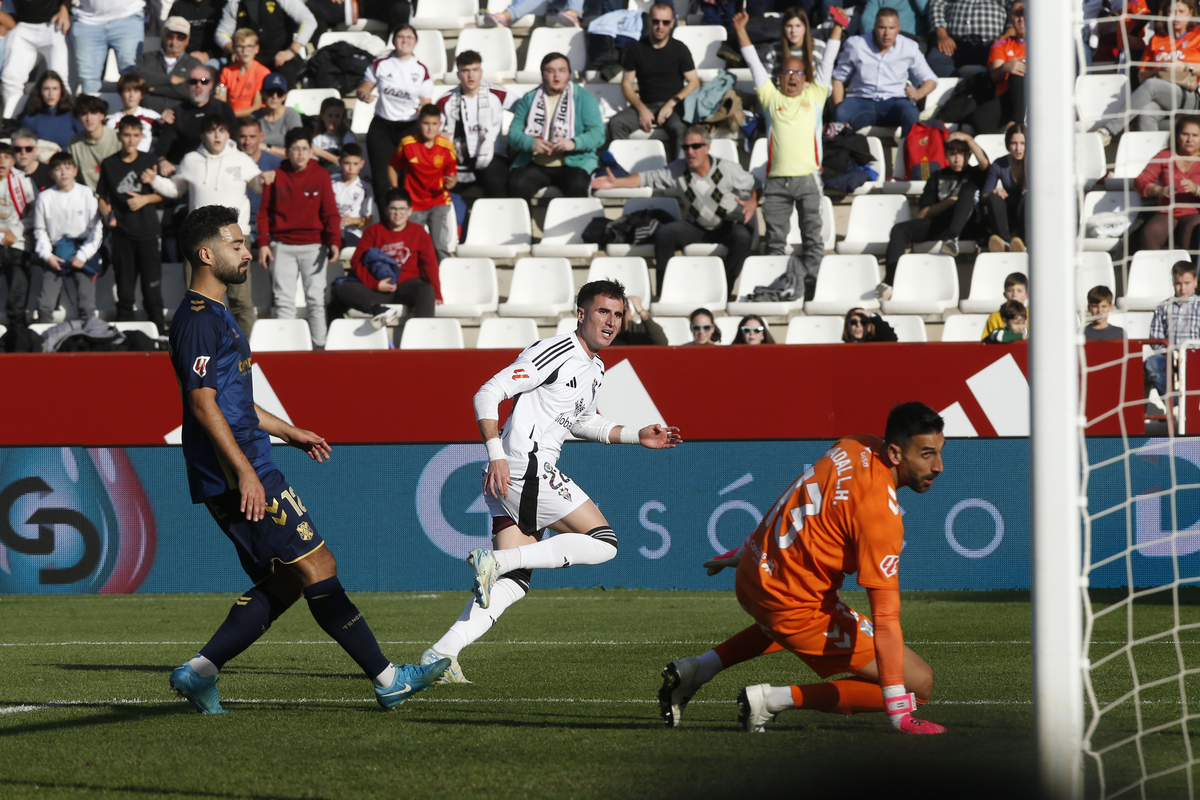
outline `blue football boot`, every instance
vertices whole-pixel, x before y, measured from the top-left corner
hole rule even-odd
[[[202,714],[228,714],[226,710],[222,708],[216,684],[218,680],[218,676],[200,677],[189,664],[185,663],[170,674],[169,686]]]
[[[386,711],[403,704],[408,697],[427,688],[437,682],[447,668],[451,666],[451,659],[443,658],[430,664],[422,666],[409,664],[395,665],[395,676],[391,685],[386,687],[375,686],[376,700]]]

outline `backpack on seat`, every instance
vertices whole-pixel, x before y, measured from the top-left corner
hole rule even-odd
[[[933,173],[947,166],[944,147],[948,132],[944,124],[938,121],[919,121],[914,123],[904,143],[904,163],[906,167],[908,180],[928,180]]]

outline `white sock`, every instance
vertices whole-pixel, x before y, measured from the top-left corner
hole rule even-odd
[[[395,679],[396,669],[394,665],[390,664],[387,668],[373,679],[375,686],[386,687],[391,685]]]
[[[721,671],[725,668],[716,650],[710,650],[697,657],[697,664],[695,674],[695,680],[702,684],[707,683]]]
[[[492,551],[503,573],[518,569],[555,569],[578,565],[595,565],[607,562],[615,556],[617,551],[612,545],[585,534],[567,533],[555,535],[539,542],[510,549]]]
[[[219,670],[208,658],[198,655],[190,660],[189,664],[199,677],[211,677],[217,675]]]
[[[773,714],[777,714],[783,711],[795,708],[793,697],[790,686],[775,687],[771,686],[767,692],[766,701],[767,711]]]
[[[496,582],[491,592],[491,601],[488,609],[480,608],[473,598],[469,600],[462,614],[441,639],[432,646],[433,650],[447,657],[456,658],[463,649],[484,635],[495,623],[506,609],[525,596],[525,590],[513,580],[502,577]]]

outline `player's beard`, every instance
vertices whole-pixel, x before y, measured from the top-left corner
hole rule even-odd
[[[224,264],[218,264],[214,270],[214,276],[227,285],[243,284],[248,280],[250,263],[250,259],[245,261],[238,261],[228,265]],[[244,264],[246,269],[241,269]]]

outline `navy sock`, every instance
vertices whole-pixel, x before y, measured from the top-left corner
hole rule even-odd
[[[237,600],[225,620],[199,653],[220,669],[227,662],[241,653],[262,636],[276,619],[290,606],[262,587],[254,587]]]
[[[373,679],[385,670],[391,663],[382,653],[378,644],[365,619],[347,595],[338,578],[335,576],[308,586],[304,591],[313,617],[326,633],[334,639],[360,667],[369,678]]]

